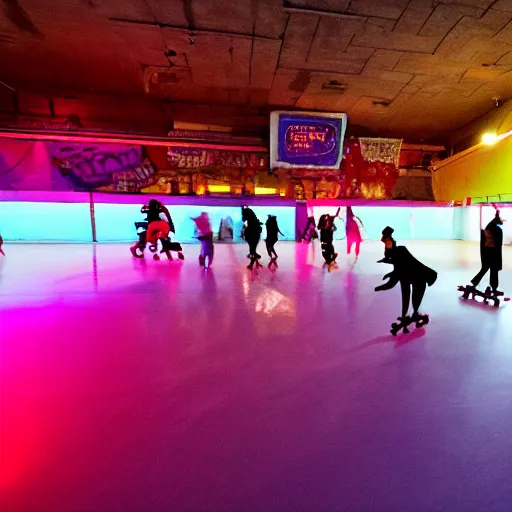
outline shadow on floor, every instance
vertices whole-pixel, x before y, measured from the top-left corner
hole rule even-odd
[[[414,329],[409,334],[399,333],[396,337],[390,334],[376,337],[356,347],[348,352],[355,352],[377,345],[381,343],[395,343],[395,348],[399,348],[408,344],[413,341],[422,337],[425,335],[425,330],[422,326],[422,328]]]

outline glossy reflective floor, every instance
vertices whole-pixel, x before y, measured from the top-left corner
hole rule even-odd
[[[388,328],[401,309],[399,288],[377,294],[373,290],[390,267],[375,262],[382,256],[382,244],[364,241],[359,261],[340,256],[340,269],[330,274],[322,270],[319,247],[278,243],[279,267],[274,274],[264,267],[258,274],[246,270],[245,246],[217,245],[213,270],[204,273],[197,266],[198,246],[185,246],[186,262],[133,261],[124,245],[5,245],[7,257],[0,260],[0,341],[1,427],[0,508],[1,512],[336,511],[510,511],[512,499],[512,302],[498,309],[461,302],[455,286],[466,283],[480,267],[478,245],[459,242],[406,243],[413,254],[439,272],[438,282],[427,291],[423,309],[431,315],[431,324],[406,336],[390,337]],[[504,248],[503,290],[512,292],[512,248]]]

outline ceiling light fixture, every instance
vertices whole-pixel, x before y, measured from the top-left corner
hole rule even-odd
[[[336,80],[331,80],[322,84],[321,90],[335,90],[341,92],[345,91],[347,87],[347,85],[340,82]]]
[[[481,142],[486,145],[492,145],[496,143],[498,139],[497,133],[485,132],[482,137]]]

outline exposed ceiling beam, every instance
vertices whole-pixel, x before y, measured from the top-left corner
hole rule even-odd
[[[153,26],[157,28],[169,28],[167,29],[182,31],[186,33],[203,34],[222,35],[230,37],[238,37],[242,38],[272,41],[281,41],[283,37],[272,37],[256,35],[249,33],[243,33],[239,32],[209,29],[197,29],[191,30],[186,27],[175,25],[152,21],[143,21],[120,18],[109,18],[109,21],[125,24],[135,24],[149,26]]]
[[[164,147],[168,146],[179,147],[188,147],[250,152],[265,152],[269,149],[263,145],[255,145],[235,144],[214,142],[196,141],[192,139],[187,141],[170,137],[154,137],[134,136],[116,133],[103,133],[99,134],[94,132],[78,131],[69,132],[63,131],[33,130],[13,129],[0,128],[0,139],[6,139],[79,143],[132,144],[150,146],[157,146]]]

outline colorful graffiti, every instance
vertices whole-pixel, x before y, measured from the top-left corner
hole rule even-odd
[[[146,186],[150,185],[154,178],[155,170],[148,159],[143,157],[143,149],[139,146],[111,145],[72,145],[50,144],[49,149],[54,164],[63,176],[70,180],[75,190],[107,190],[128,192],[137,191]]]
[[[125,144],[74,144],[21,141],[0,141],[0,190],[61,190],[152,193],[179,195],[221,194],[239,196],[259,194],[274,195],[300,200],[343,197],[381,199],[391,198],[399,173],[397,163],[400,153],[400,140],[386,139],[350,139],[345,141],[343,158],[339,168],[333,169],[302,166],[270,170],[269,155],[264,153],[181,147],[136,146]]]

